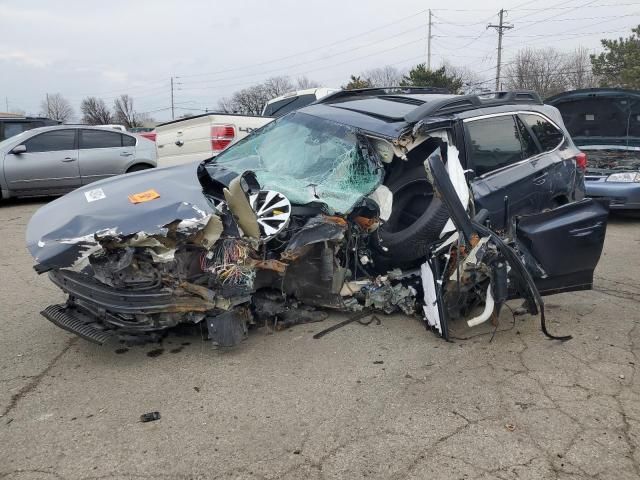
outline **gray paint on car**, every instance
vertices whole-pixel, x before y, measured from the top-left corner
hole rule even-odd
[[[125,173],[133,167],[140,165],[152,168],[157,166],[157,156],[155,143],[142,137],[99,127],[62,125],[33,129],[12,137],[0,143],[0,186],[2,197],[54,195],[64,194],[78,187],[98,180]],[[120,141],[120,146],[104,144],[95,148],[86,148],[83,142],[83,133],[117,137]],[[14,148],[23,144],[27,150],[20,153],[14,152]],[[56,146],[47,148],[47,144]]]

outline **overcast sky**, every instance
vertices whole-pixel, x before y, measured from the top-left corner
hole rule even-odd
[[[488,80],[495,75],[497,33],[485,25],[497,22],[500,8],[507,10],[506,19],[515,26],[505,34],[503,59],[508,62],[519,48],[552,46],[567,51],[581,45],[595,52],[601,47],[598,39],[629,35],[631,28],[640,24],[640,0],[498,1],[459,0],[455,2],[415,0],[324,0],[320,2],[277,0],[184,0],[88,1],[0,0],[0,111],[19,109],[35,115],[46,93],[60,93],[70,100],[78,114],[80,100],[88,95],[102,97],[109,105],[120,92],[132,95],[138,111],[150,112],[158,121],[170,118],[170,77],[176,77],[175,100],[178,114],[216,107],[218,99],[273,75],[289,75],[292,79],[304,75],[330,87],[344,85],[350,74],[389,64],[404,69],[426,60],[427,8],[433,8],[432,63],[436,65],[445,59],[456,65],[466,65]]]

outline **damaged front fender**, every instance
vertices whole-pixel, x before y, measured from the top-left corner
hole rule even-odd
[[[109,239],[142,238],[191,236],[204,228],[214,213],[214,209],[198,181],[197,163],[162,169],[156,169],[107,179],[76,190],[41,207],[33,216],[27,227],[26,240],[28,249],[42,270],[57,268],[82,267],[87,257],[101,248],[100,241]],[[155,198],[135,204],[128,197],[152,189],[159,195]]]

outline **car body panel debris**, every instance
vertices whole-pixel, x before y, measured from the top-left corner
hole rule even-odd
[[[89,203],[82,188],[40,209],[30,221],[26,241],[39,273],[47,272],[51,280],[69,296],[66,304],[51,306],[43,314],[56,324],[98,343],[108,335],[124,341],[156,340],[168,329],[180,323],[204,323],[214,346],[231,347],[239,344],[253,327],[266,326],[277,329],[326,319],[326,308],[354,313],[349,322],[374,314],[398,312],[423,319],[425,326],[447,339],[450,321],[464,320],[473,327],[497,315],[507,299],[523,298],[525,311],[540,315],[544,333],[558,339],[545,328],[543,294],[590,288],[606,232],[607,204],[583,198],[583,173],[575,162],[578,154],[555,108],[544,106],[533,92],[500,92],[482,97],[449,95],[437,90],[411,87],[337,92],[310,106],[275,120],[210,160],[100,182],[90,187],[102,189],[105,198]],[[535,129],[519,117],[524,112],[535,119]]]

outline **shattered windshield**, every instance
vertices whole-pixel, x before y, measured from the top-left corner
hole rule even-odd
[[[361,142],[353,128],[299,112],[295,112],[272,122],[216,157],[214,162],[239,173],[249,170],[254,171],[262,188],[282,192],[293,204],[307,204],[313,202],[322,202],[335,212],[347,213],[360,199],[373,191],[381,181],[382,171]]]

